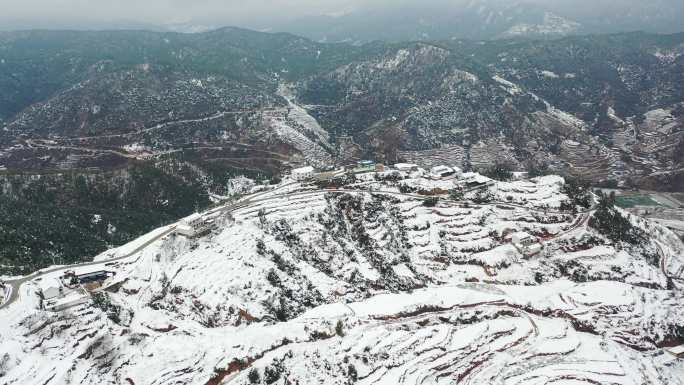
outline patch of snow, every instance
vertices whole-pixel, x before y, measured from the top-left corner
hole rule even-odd
[[[682,53],[674,50],[664,50],[658,49],[652,54],[662,62],[667,63],[672,63],[676,61],[681,55],[682,57]]]
[[[620,124],[625,124],[625,121],[618,117],[613,107],[611,105],[609,108],[608,106],[607,113],[608,117],[614,121]]]
[[[512,95],[517,95],[522,94],[522,91],[519,86],[497,75],[496,75],[491,78],[505,87],[501,87]]]
[[[377,63],[376,66],[377,69],[388,70],[392,70],[396,69],[403,63],[408,59],[411,53],[405,49],[399,49],[393,58]]]
[[[554,14],[550,12],[546,12],[543,20],[541,24],[520,23],[513,26],[502,35],[510,37],[536,35],[566,35],[575,32],[580,28],[581,24]]]
[[[152,148],[141,143],[132,143],[126,145],[122,147],[125,151],[132,153],[152,152]]]
[[[193,239],[171,235],[172,224],[95,258],[100,262],[126,255],[126,259],[107,265],[117,273],[109,283],[117,285],[104,292],[114,309],[83,304],[59,313],[45,312],[36,293],[41,286],[51,288],[62,269],[21,285],[18,302],[0,310],[0,361],[6,383],[33,385],[49,383],[166,383],[207,384],[238,359],[249,363],[249,369],[228,373],[221,383],[249,383],[248,372],[282,365],[289,382],[305,384],[344,384],[355,371],[360,383],[406,384],[467,382],[472,384],[562,382],[629,384],[678,384],[684,373],[684,364],[658,365],[657,343],[668,339],[684,319],[683,292],[667,289],[667,280],[660,266],[647,264],[637,250],[618,250],[583,222],[585,215],[558,211],[556,203],[565,199],[562,177],[546,176],[523,181],[497,182],[470,172],[450,185],[482,180],[496,201],[486,204],[455,202],[442,195],[437,205],[428,208],[419,194],[400,194],[396,184],[369,179],[344,191],[321,191],[291,181],[238,201],[236,205],[213,208],[201,216],[217,223],[212,233]],[[521,231],[540,235],[548,255],[522,259],[502,235]],[[681,275],[680,260],[684,246],[674,233],[651,231],[665,258],[664,270]],[[415,186],[447,186],[415,174],[405,182]],[[575,268],[594,275],[589,282],[571,281]],[[277,314],[301,303],[306,304],[280,321]],[[77,273],[102,269],[102,265],[74,267]],[[583,242],[583,235],[593,235],[593,242]],[[647,223],[633,218],[635,225]]]

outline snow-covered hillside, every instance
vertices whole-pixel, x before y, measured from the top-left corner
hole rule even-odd
[[[545,12],[542,23],[536,24],[522,23],[516,24],[503,33],[503,37],[536,36],[563,36],[575,33],[580,29],[581,24],[554,14],[550,12]]]
[[[675,344],[684,330],[684,294],[681,290],[684,244],[664,227],[631,216],[633,227],[649,232],[650,238],[637,245],[615,242],[587,225],[597,206],[586,209],[569,204],[562,177],[548,176],[527,181],[495,182],[474,173],[447,180],[430,180],[420,171],[409,175],[391,172],[371,174],[326,186],[303,185],[287,180],[275,188],[206,214],[217,226],[207,235],[191,239],[173,233],[173,225],[99,257],[100,267],[116,273],[92,301],[58,312],[43,311],[36,291],[63,271],[51,272],[20,286],[19,299],[0,311],[0,384],[38,384],[361,384],[684,384],[684,365],[660,349]],[[538,254],[528,253],[517,243],[521,233],[529,235],[543,248]]]

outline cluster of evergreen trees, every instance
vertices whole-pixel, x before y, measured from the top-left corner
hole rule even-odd
[[[596,191],[599,199],[596,211],[589,221],[589,225],[615,243],[624,242],[633,245],[638,245],[646,240],[646,234],[640,229],[632,225],[632,223],[615,208],[615,193],[607,194],[600,191]]]
[[[492,179],[500,181],[510,181],[513,177],[513,166],[509,163],[498,161],[495,164],[481,172],[484,175]]]
[[[199,183],[166,173],[151,165],[137,165],[118,175],[107,175],[89,176],[82,174],[73,174],[38,176],[15,175],[6,177],[0,196],[0,274],[25,274],[53,264],[64,264],[87,260],[108,248],[125,243],[159,226],[191,213],[210,204],[206,189]]]
[[[576,211],[578,206],[586,209],[591,207],[591,190],[589,182],[585,180],[577,178],[566,177],[566,182],[562,191],[569,197],[569,202],[562,202],[561,209],[571,211]]]

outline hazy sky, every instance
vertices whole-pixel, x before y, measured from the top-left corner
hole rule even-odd
[[[216,26],[231,25],[249,27],[265,26],[272,22],[277,22],[304,16],[341,14],[370,8],[397,7],[408,4],[412,4],[417,6],[474,3],[485,1],[489,3],[508,4],[520,2],[531,2],[559,6],[571,12],[630,12],[638,14],[638,7],[654,7],[665,12],[670,8],[682,8],[683,0],[0,0],[0,29],[25,29],[34,28],[99,26],[105,28],[123,23],[146,25],[160,25],[189,23]]]
[[[386,3],[384,0],[218,0],[0,0],[0,19],[11,20],[55,22],[79,20],[84,21],[119,21],[123,20],[155,24],[180,23],[196,20],[225,20],[229,22],[238,22],[247,20],[281,18],[289,18],[311,14],[333,14],[350,11],[368,3]]]
[[[370,8],[397,7],[408,4],[446,4],[475,3],[483,0],[0,0],[0,20],[11,20],[56,22],[77,20],[86,21],[119,21],[123,20],[154,24],[179,23],[190,21],[218,20],[240,24],[249,23],[255,20],[279,20],[304,16],[328,14],[333,15]],[[485,0],[489,2],[512,3],[522,0]],[[523,0],[529,2],[552,2],[573,0]]]

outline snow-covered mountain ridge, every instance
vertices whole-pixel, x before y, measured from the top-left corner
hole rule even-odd
[[[11,384],[372,384],[493,384],[587,383],[594,384],[682,384],[683,362],[668,362],[659,347],[673,345],[684,327],[681,289],[684,267],[684,244],[667,229],[636,217],[627,217],[633,227],[650,235],[641,244],[616,243],[589,225],[600,206],[581,208],[570,204],[563,179],[555,176],[508,182],[492,181],[473,173],[451,180],[433,180],[419,172],[410,174],[368,173],[351,180],[309,185],[287,180],[275,188],[203,215],[217,225],[209,234],[194,239],[175,234],[172,225],[98,257],[100,267],[117,273],[105,282],[106,290],[93,295],[94,301],[57,312],[42,310],[36,291],[69,267],[42,276],[21,286],[19,300],[0,310],[0,382]],[[544,246],[540,253],[526,256],[515,242],[522,232],[533,236]]]

